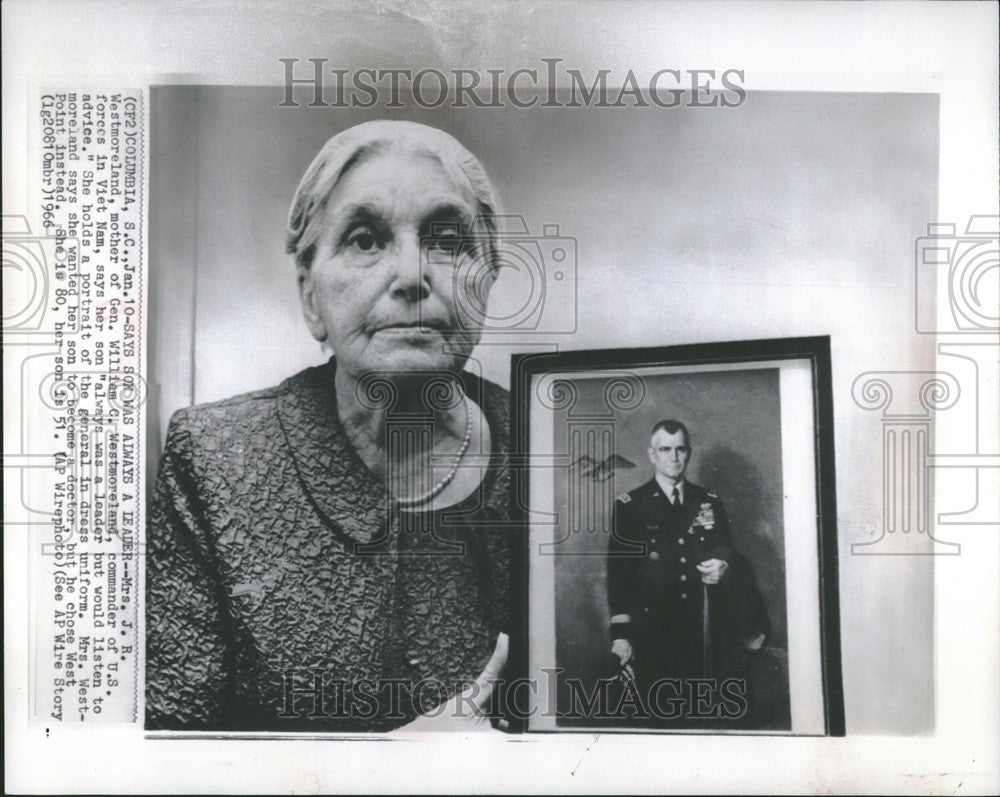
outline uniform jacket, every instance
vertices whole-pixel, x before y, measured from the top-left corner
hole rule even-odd
[[[650,651],[666,650],[683,674],[716,674],[728,668],[735,648],[739,647],[744,637],[767,631],[766,613],[747,561],[734,549],[728,516],[719,496],[692,482],[685,482],[682,509],[675,510],[655,478],[615,500],[608,563],[608,586],[610,615],[628,615],[629,621],[612,625],[611,638],[626,638],[638,646],[639,667],[649,666]],[[706,587],[709,604],[711,661],[702,661],[704,590],[697,564],[712,558],[724,560],[730,566],[718,584]]]
[[[147,728],[157,729],[384,730],[406,723],[415,713],[404,706],[401,716],[386,716],[385,701],[342,696],[375,693],[386,679],[437,681],[451,694],[456,682],[478,676],[507,620],[509,546],[501,521],[508,516],[508,393],[497,386],[464,373],[466,393],[480,405],[491,427],[493,454],[481,491],[454,508],[428,514],[430,534],[400,536],[400,516],[379,481],[354,453],[339,422],[333,388],[335,361],[306,370],[269,389],[178,412],[171,421],[148,521],[146,586]],[[440,700],[436,686],[423,692],[420,699]],[[416,548],[433,549],[434,556],[407,555]],[[324,685],[317,695],[317,672]]]

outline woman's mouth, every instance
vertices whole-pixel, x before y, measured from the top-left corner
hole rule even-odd
[[[387,332],[399,334],[429,334],[433,332],[444,333],[448,330],[447,325],[441,322],[426,320],[405,322],[382,325],[375,330],[378,332]]]

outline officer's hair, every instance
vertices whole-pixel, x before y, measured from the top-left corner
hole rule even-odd
[[[684,436],[685,445],[689,447],[691,446],[690,436],[687,427],[682,423],[675,420],[670,419],[660,421],[654,426],[650,434],[652,438],[658,431],[662,429],[668,434],[672,435],[681,432]]]

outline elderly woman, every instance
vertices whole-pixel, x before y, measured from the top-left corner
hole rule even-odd
[[[302,371],[273,388],[181,411],[172,418],[149,517],[146,601],[146,725],[154,729],[385,730],[405,725],[421,714],[482,704],[456,698],[463,684],[497,672],[505,656],[509,568],[507,468],[508,396],[504,390],[463,370],[480,333],[496,263],[496,199],[481,163],[452,137],[438,130],[408,122],[377,121],[353,127],[328,141],[302,178],[291,209],[286,248],[294,255],[302,309],[309,332],[334,353],[327,364]]]

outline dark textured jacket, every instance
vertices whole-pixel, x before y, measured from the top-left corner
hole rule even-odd
[[[476,677],[490,656],[499,630],[506,628],[509,588],[508,475],[509,397],[500,387],[465,373],[466,393],[482,407],[491,428],[493,454],[481,490],[455,507],[418,516],[399,512],[379,481],[354,453],[339,422],[333,388],[335,361],[303,371],[274,388],[178,412],[171,421],[148,521],[146,584],[146,727],[159,729],[385,730],[404,724],[420,710],[455,692],[459,682]],[[414,696],[413,684],[426,682]]]

